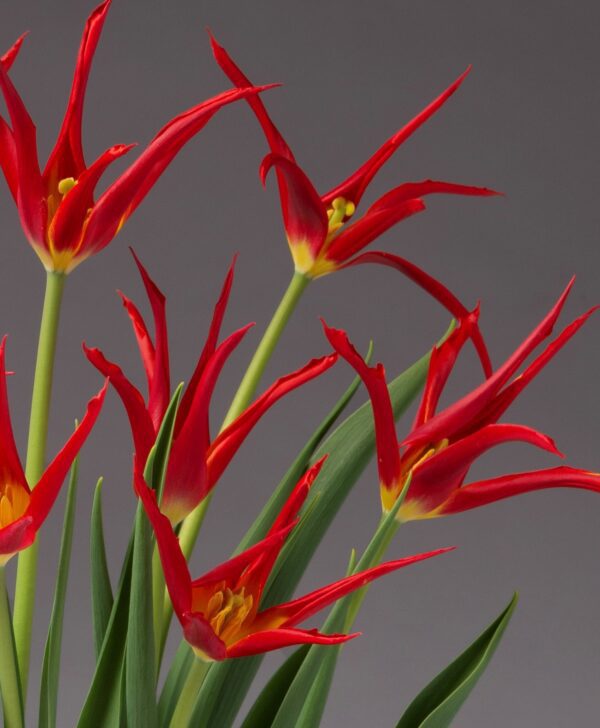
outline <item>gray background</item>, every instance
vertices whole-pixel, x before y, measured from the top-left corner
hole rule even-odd
[[[504,200],[430,199],[429,211],[388,233],[377,247],[400,252],[439,276],[468,303],[483,299],[482,321],[495,363],[502,360],[542,316],[574,271],[579,277],[564,320],[598,301],[598,171],[597,8],[594,2],[371,2],[150,2],[115,0],[100,45],[89,89],[84,132],[88,160],[114,142],[147,141],[169,117],[228,85],[211,59],[203,27],[208,24],[256,82],[284,81],[286,87],[269,93],[268,105],[307,171],[322,191],[337,182],[471,63],[475,69],[457,96],[398,153],[376,180],[368,200],[401,181],[431,177],[493,186],[508,193]],[[598,712],[600,575],[598,570],[600,499],[589,493],[556,491],[521,497],[460,516],[403,527],[388,555],[399,556],[454,543],[460,551],[387,578],[371,591],[356,625],[365,633],[344,651],[324,726],[391,726],[417,691],[488,624],[518,588],[522,601],[495,659],[455,723],[466,728],[518,726],[558,727],[596,724]],[[273,184],[262,191],[256,172],[266,144],[243,104],[221,112],[175,162],[112,246],[69,278],[61,329],[50,446],[54,454],[100,379],[80,354],[80,340],[101,346],[141,383],[142,374],[128,323],[114,289],[121,288],[143,304],[143,293],[125,245],[133,244],[168,296],[174,382],[186,377],[193,366],[224,271],[234,251],[241,252],[227,330],[254,319],[259,325],[226,368],[214,400],[215,427],[291,271]],[[425,350],[446,325],[448,316],[422,293],[390,271],[371,268],[341,273],[318,282],[307,293],[267,373],[270,379],[327,350],[316,317],[347,328],[360,346],[372,336],[390,374],[401,370]],[[92,671],[87,548],[87,527],[93,483],[100,473],[106,475],[105,504],[112,567],[119,565],[135,503],[129,483],[131,441],[120,403],[112,393],[83,459],[73,571],[67,610],[61,686],[61,726],[73,725]],[[255,431],[221,482],[193,566],[194,574],[227,556],[299,448],[351,375],[342,365],[274,410]],[[33,31],[12,74],[38,124],[42,160],[46,158],[62,117],[81,29],[92,2],[4,0],[1,11],[0,46],[5,49],[24,28]],[[599,323],[594,319],[512,408],[510,418],[550,432],[575,465],[598,469]],[[3,273],[0,295],[1,330],[9,332],[10,395],[17,438],[24,445],[43,279],[42,268],[25,243],[7,191],[0,195]],[[344,507],[301,586],[305,590],[341,576],[351,547],[362,548],[380,516],[375,469],[371,466]],[[39,664],[50,606],[61,513],[58,507],[43,532],[42,571],[34,645],[34,667]],[[505,447],[479,461],[474,477],[553,464],[554,460],[523,446]],[[470,349],[447,391],[458,395],[481,377]],[[273,669],[284,656],[276,653],[264,663]],[[35,669],[30,692],[34,699],[39,679]]]

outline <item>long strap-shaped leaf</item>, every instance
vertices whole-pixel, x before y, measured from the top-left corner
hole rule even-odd
[[[306,469],[317,448],[347,406],[360,385],[360,378],[356,377],[337,403],[324,419],[291,466],[234,552],[239,553],[264,537],[296,483]],[[169,724],[180,692],[194,658],[193,653],[184,640],[180,645],[167,676],[159,701],[159,709],[161,724]],[[365,359],[369,361],[372,354],[372,346],[370,346]]]
[[[338,511],[374,453],[375,439],[371,403],[367,402],[345,420],[319,448],[313,457],[313,462],[325,454],[329,455],[317,480],[311,489],[307,508],[318,498],[318,506],[312,510],[311,517],[304,520],[301,537],[290,539],[283,550],[264,597],[263,606],[267,607],[290,599],[314,553]],[[202,686],[191,723],[196,728],[230,728],[261,662],[260,656],[233,661],[229,661],[213,666]],[[429,360],[429,352],[390,383],[389,390],[396,419],[406,410],[424,384]]]
[[[455,660],[438,675],[412,702],[398,723],[396,728],[447,728],[451,723],[486,668],[492,657],[509,622],[518,600],[516,593],[509,604],[492,624]]]
[[[72,546],[76,502],[78,471],[78,458],[76,458],[71,470],[66,502],[54,599],[44,654],[40,691],[39,718],[38,724],[39,728],[54,728],[56,724],[57,700],[59,677],[65,602]]]
[[[97,663],[95,673],[76,728],[118,727],[122,721],[123,714],[130,716],[129,708],[123,711],[123,697],[129,698],[129,686],[133,680],[133,668],[129,667],[129,677],[125,662],[126,647],[129,623],[129,612],[132,589],[132,569],[134,553],[134,531],[128,547],[121,573],[121,577]],[[173,433],[173,425],[181,393],[180,385],[174,395],[165,414],[158,436],[145,468],[145,476],[160,493]],[[140,591],[134,599],[140,606],[146,598],[150,601],[150,618],[152,617],[151,600],[152,589],[150,580],[144,585],[137,578],[134,591]],[[138,550],[139,563],[143,563],[144,547]],[[144,669],[154,677],[155,672],[145,665]],[[150,642],[154,643],[153,625]],[[136,654],[130,651],[132,660]],[[141,526],[142,534],[140,538],[145,539]],[[132,699],[137,700],[138,696],[134,695]]]
[[[96,660],[98,660],[107,629],[114,600],[106,556],[102,510],[102,492],[103,478],[100,478],[97,483],[94,494],[92,509],[90,536],[90,564],[92,616]]]

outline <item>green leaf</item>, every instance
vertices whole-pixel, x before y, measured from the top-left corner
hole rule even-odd
[[[77,457],[72,465],[67,495],[54,598],[49,627],[44,654],[40,690],[39,717],[38,724],[39,728],[54,728],[56,724],[57,701],[60,667],[65,601],[72,548],[75,513],[79,459]]]
[[[127,722],[128,728],[158,728],[158,717],[155,690],[155,655],[153,610],[151,597],[152,589],[152,547],[151,528],[141,503],[137,507],[133,553],[131,589],[128,620],[125,671],[126,678]]]
[[[311,459],[313,463],[323,455],[330,454],[312,488],[307,507],[316,499],[320,501],[311,518],[303,527],[302,538],[290,538],[283,550],[265,593],[261,607],[268,607],[290,599],[322,538],[375,451],[375,439],[371,403],[366,402],[337,428],[318,449]],[[229,728],[235,717],[261,662],[261,657],[257,656],[221,663],[212,667],[202,687],[193,718],[194,728]],[[390,383],[389,389],[396,420],[406,410],[422,387],[426,377],[429,359],[429,352]],[[378,500],[378,494],[373,487],[373,498]]]
[[[325,707],[341,646],[328,646],[312,645],[298,670],[280,706],[271,728],[289,728],[293,726],[318,725]],[[350,566],[354,574],[379,564],[398,527],[396,517],[408,488],[408,482],[392,508],[382,519],[357,565],[351,560]],[[367,591],[367,586],[338,601],[333,607],[322,628],[326,634],[348,631]]]
[[[319,426],[291,466],[234,552],[237,554],[260,540],[264,537],[296,483],[307,468],[310,460],[316,449],[347,406],[360,385],[360,378],[356,377],[348,388]],[[170,720],[188,671],[193,661],[193,654],[184,640],[180,645],[167,676],[160,698],[159,708],[162,723],[167,725]],[[365,358],[369,361],[372,354],[372,345],[370,345]]]
[[[122,687],[127,681],[127,671],[124,664],[128,631],[130,599],[132,595],[132,567],[134,547],[134,538],[132,534],[123,566],[117,594],[115,598],[97,662],[95,673],[76,728],[95,728],[99,725],[110,727],[119,726],[122,722],[123,709],[122,698],[129,697],[129,692]],[[151,487],[162,488],[168,455],[172,439],[174,418],[181,393],[181,384],[177,389],[166,412],[155,444],[148,458],[144,474]],[[138,551],[138,557],[142,562],[145,551],[144,543]],[[147,581],[149,590],[146,594],[147,601],[151,603],[148,595],[152,594],[151,582]],[[154,679],[154,671],[149,669]],[[154,634],[151,641],[154,645]]]
[[[91,519],[90,540],[90,564],[92,615],[95,651],[96,659],[99,657],[109,620],[113,604],[113,595],[107,563],[103,525],[102,506],[102,492],[103,478],[100,478],[97,483],[94,494]]]
[[[116,728],[120,725],[121,701],[121,679],[127,634],[133,548],[133,536],[128,546],[117,591],[91,685],[76,728],[96,728],[101,725],[105,728]]]
[[[293,652],[279,668],[271,678],[259,696],[242,724],[242,728],[264,728],[271,725],[279,707],[286,694],[289,687],[309,650],[310,645],[305,645]]]
[[[494,622],[455,660],[438,675],[412,702],[398,723],[396,728],[447,728],[451,723],[484,671],[491,659],[509,622],[518,600],[516,593],[508,605]]]

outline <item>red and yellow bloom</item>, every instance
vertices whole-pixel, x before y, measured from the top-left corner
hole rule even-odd
[[[551,333],[571,287],[571,283],[544,319],[519,347],[484,383],[450,406],[436,413],[441,394],[461,349],[477,321],[478,310],[461,320],[459,325],[441,345],[433,350],[423,397],[411,433],[400,444],[397,439],[393,414],[383,366],[369,367],[351,344],[345,332],[325,326],[326,335],[335,350],[350,363],[362,378],[368,390],[374,412],[382,504],[385,511],[390,510],[411,475],[411,480],[398,517],[403,521],[435,517],[463,511],[518,494],[553,487],[574,487],[600,492],[600,474],[565,466],[511,475],[464,484],[472,463],[483,453],[500,444],[513,441],[525,442],[560,456],[554,442],[546,435],[526,426],[514,424],[498,424],[499,419],[518,395],[580,328],[596,309],[592,309],[568,325],[519,375],[515,375],[530,355]]]
[[[210,401],[222,367],[252,325],[240,328],[218,345],[221,327],[233,281],[233,264],[228,273],[215,309],[207,338],[197,364],[181,400],[175,423],[174,435],[160,507],[175,525],[197,506],[212,489],[250,431],[268,409],[287,393],[325,372],[335,363],[338,355],[334,354],[312,360],[300,369],[277,380],[238,417],[215,438],[211,439],[209,424]],[[138,461],[144,464],[154,443],[171,395],[169,355],[165,297],[135,257],[150,303],[154,321],[155,336],[153,340],[140,312],[128,298],[121,296],[132,323],[146,374],[148,386],[148,402],[116,364],[107,360],[99,349],[84,348],[87,358],[112,383],[123,402],[130,422]]]
[[[136,468],[136,488],[155,533],[166,582],[175,612],[182,626],[185,638],[199,658],[208,661],[218,661],[262,653],[289,646],[307,643],[333,645],[352,639],[358,634],[324,634],[316,630],[298,629],[298,625],[335,601],[388,573],[450,550],[442,549],[385,563],[351,576],[280,605],[261,610],[260,604],[265,585],[280,552],[296,523],[296,517],[322,465],[321,460],[303,476],[296,486],[264,539],[196,580],[192,581],[186,561],[170,522],[159,510],[154,491],[149,489]]]
[[[401,184],[374,202],[358,220],[350,222],[368,186],[383,165],[408,138],[445,104],[458,88],[468,73],[468,69],[462,75],[415,117],[388,139],[370,158],[345,180],[323,195],[319,194],[297,162],[290,148],[270,118],[262,101],[256,96],[248,97],[247,101],[262,127],[271,151],[262,163],[260,171],[263,184],[271,167],[276,171],[285,230],[296,270],[309,278],[317,278],[343,268],[365,263],[375,263],[393,267],[425,290],[457,317],[467,316],[467,310],[447,288],[405,258],[385,252],[373,251],[360,254],[363,249],[397,223],[425,209],[424,196],[437,193],[473,196],[491,196],[499,194],[488,188],[431,180]],[[252,84],[221,45],[211,36],[213,53],[218,64],[233,83],[240,89],[251,88]],[[479,330],[474,328],[473,339],[487,375],[491,372],[491,365]]]
[[[173,119],[158,133],[139,157],[94,201],[94,191],[99,179],[110,164],[128,152],[134,145],[117,145],[109,148],[88,167],[85,162],[82,147],[81,128],[84,97],[94,54],[111,0],[105,0],[90,16],[85,27],[80,47],[70,96],[61,130],[44,170],[40,171],[37,153],[36,129],[8,74],[23,41],[22,36],[0,61],[0,88],[4,96],[11,124],[0,117],[0,165],[18,209],[25,235],[47,270],[68,273],[84,260],[109,244],[186,142],[199,132],[220,108],[238,99],[259,92],[256,88],[242,90],[233,89],[220,94],[186,111]]]
[[[0,562],[3,567],[14,554],[30,546],[49,513],[58,495],[69,469],[92,429],[101,409],[107,385],[88,403],[85,415],[65,445],[45,470],[35,488],[31,490],[24,473],[14,439],[10,417],[6,383],[5,354],[5,338],[0,345]]]

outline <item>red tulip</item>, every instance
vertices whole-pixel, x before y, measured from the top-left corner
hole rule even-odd
[[[296,270],[310,278],[317,278],[339,269],[359,264],[374,262],[394,267],[433,296],[457,318],[466,316],[468,311],[448,289],[415,265],[398,256],[374,251],[360,255],[361,251],[382,234],[399,222],[425,209],[424,196],[437,193],[476,196],[491,196],[499,194],[488,188],[430,180],[402,184],[388,192],[371,205],[360,219],[350,222],[369,184],[384,164],[406,140],[446,103],[458,88],[468,73],[469,69],[414,118],[392,136],[353,174],[324,195],[320,195],[296,161],[290,148],[271,120],[263,103],[256,95],[246,98],[262,127],[271,150],[261,165],[261,178],[264,183],[271,167],[276,170],[285,230]],[[221,45],[211,36],[212,48],[216,61],[232,82],[240,89],[253,87],[251,83]],[[473,339],[486,372],[491,373],[491,364],[479,330],[474,328]]]
[[[517,372],[537,347],[550,336],[571,287],[572,281],[551,311],[509,358],[481,385],[447,408],[436,412],[441,394],[462,347],[477,322],[477,309],[460,321],[459,325],[441,345],[433,350],[423,397],[411,433],[399,444],[396,434],[394,419],[383,366],[369,367],[351,344],[345,332],[325,326],[326,335],[335,350],[349,362],[362,378],[368,390],[374,413],[382,503],[385,511],[389,511],[411,476],[407,494],[399,512],[399,519],[403,521],[435,517],[466,510],[521,493],[552,487],[572,487],[600,492],[600,474],[569,467],[562,467],[509,475],[464,485],[471,465],[481,454],[502,443],[514,441],[525,442],[560,456],[553,441],[546,435],[523,425],[497,423],[499,419],[518,395],[579,329],[596,309],[592,309],[571,323],[516,377]]]
[[[11,124],[0,117],[0,165],[18,209],[24,233],[47,270],[68,273],[88,257],[98,252],[109,244],[183,146],[202,129],[214,114],[225,105],[266,88],[233,89],[220,94],[190,109],[171,120],[154,138],[138,158],[94,201],[94,190],[103,173],[111,163],[128,152],[134,145],[117,145],[109,148],[88,167],[85,162],[82,148],[81,129],[84,97],[94,54],[111,0],[105,0],[90,16],[85,27],[80,47],[70,96],[61,130],[44,170],[40,171],[37,153],[36,129],[21,99],[8,75],[8,71],[19,51],[23,37],[0,59],[0,88],[4,96]]]
[[[49,513],[58,495],[63,482],[75,458],[88,437],[101,410],[107,385],[88,403],[86,413],[67,442],[45,470],[35,488],[31,490],[24,473],[16,446],[11,424],[6,385],[5,352],[5,337],[0,344],[0,436],[2,444],[0,448],[0,566],[4,566],[13,555],[31,545]]]
[[[329,369],[338,358],[335,354],[312,360],[300,369],[277,380],[213,440],[209,430],[209,410],[212,394],[222,367],[251,326],[246,326],[236,331],[218,345],[219,335],[233,280],[232,264],[215,308],[212,321],[204,347],[182,398],[175,422],[174,437],[160,506],[174,524],[179,522],[198,505],[211,490],[249,433],[265,412],[283,396]],[[126,377],[117,365],[107,360],[100,350],[83,347],[88,359],[112,383],[123,402],[130,422],[138,461],[144,464],[155,440],[170,398],[169,350],[164,296],[136,256],[136,262],[143,280],[153,314],[155,333],[154,342],[139,311],[129,299],[122,295],[123,302],[132,323],[148,381],[148,398],[146,403],[142,394]]]
[[[186,561],[170,522],[159,510],[154,491],[150,491],[136,467],[136,488],[155,533],[166,582],[175,612],[182,626],[185,638],[199,658],[210,662],[262,653],[288,646],[308,643],[334,645],[351,639],[358,634],[323,634],[315,629],[298,629],[298,625],[330,604],[385,574],[450,550],[442,549],[382,564],[316,590],[307,595],[273,607],[261,609],[260,604],[265,585],[281,550],[297,522],[296,517],[322,465],[323,459],[306,473],[295,487],[267,535],[263,540],[192,582]]]

